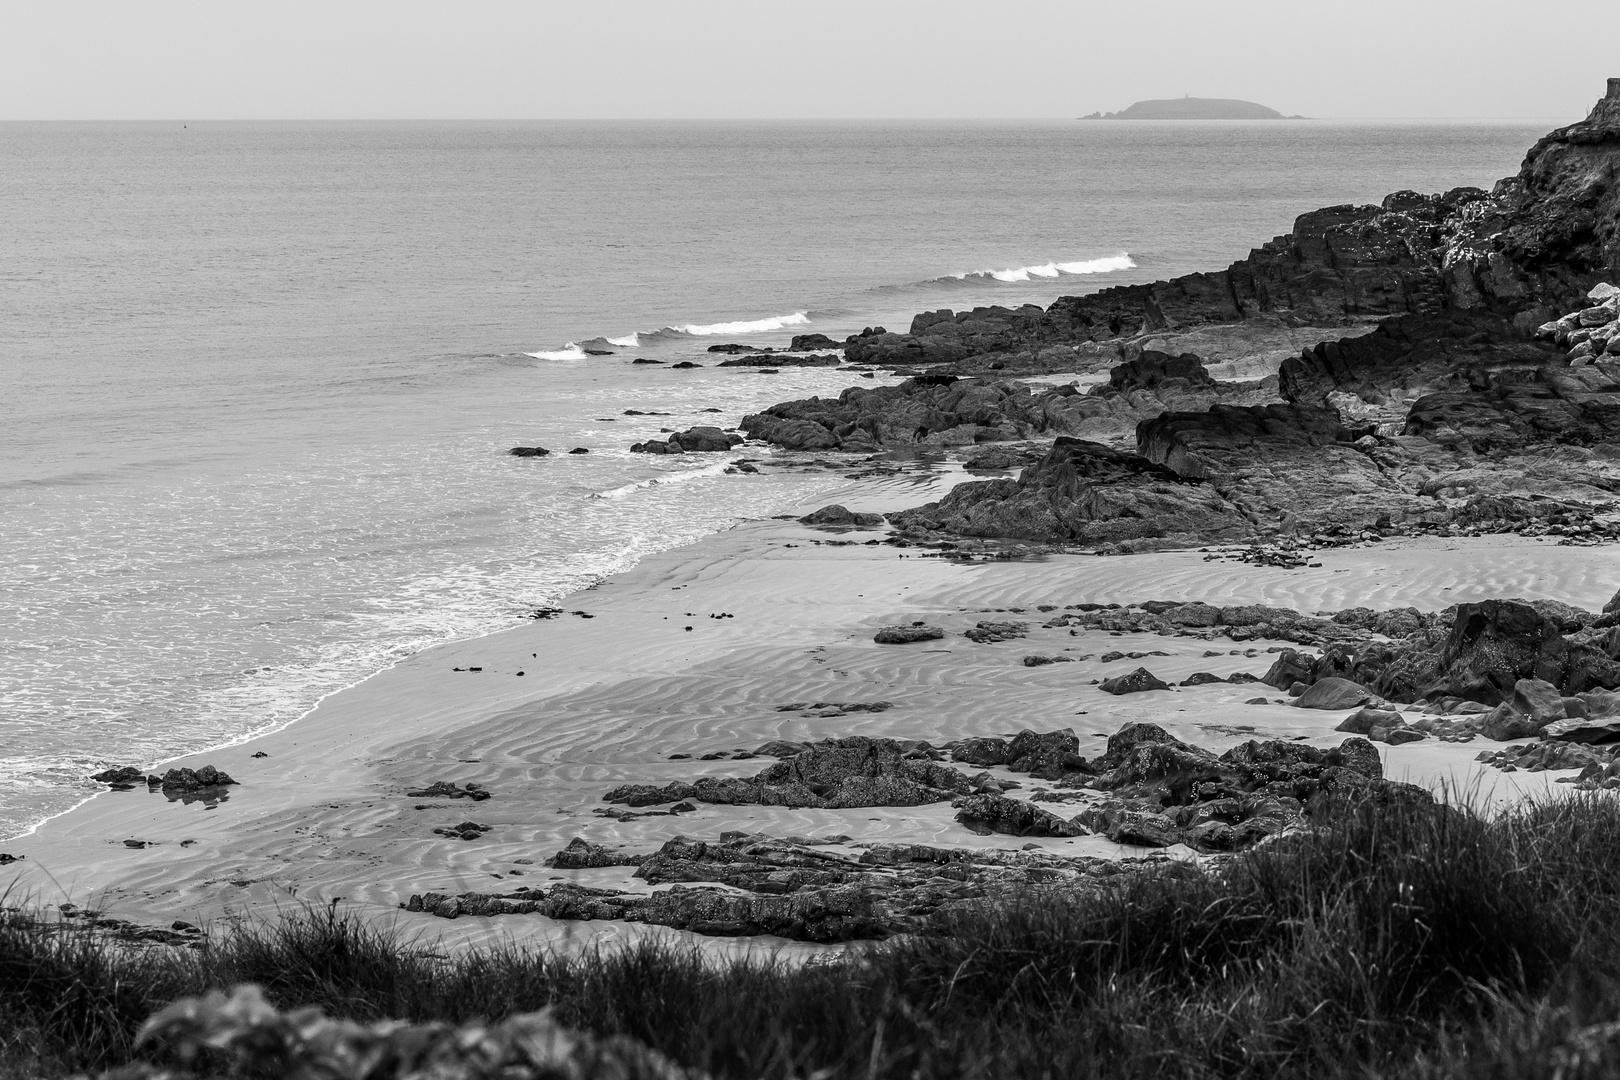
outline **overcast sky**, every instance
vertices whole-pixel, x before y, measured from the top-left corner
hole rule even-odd
[[[1607,75],[1620,76],[1620,4],[1613,0],[1357,0],[1351,3],[1284,0],[1050,0],[529,0],[0,0],[0,119],[942,117],[1068,117],[1123,108],[1137,99],[1178,96],[1238,97],[1313,117],[1466,118],[1578,118],[1603,92]]]

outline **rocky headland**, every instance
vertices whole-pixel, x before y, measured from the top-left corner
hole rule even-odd
[[[1300,216],[1291,235],[1276,238],[1225,270],[1057,300],[1051,307],[920,313],[905,334],[866,332],[845,343],[849,360],[924,370],[896,387],[851,388],[835,399],[786,402],[742,420],[748,435],[791,449],[868,451],[1032,440],[1049,448],[1017,476],[957,485],[944,500],[890,515],[909,538],[977,537],[1121,551],[1202,543],[1287,538],[1322,532],[1490,531],[1571,525],[1609,535],[1620,467],[1620,306],[1620,84],[1583,121],[1547,135],[1530,150],[1520,171],[1487,191],[1470,187],[1436,195],[1397,191],[1377,206],[1333,206]],[[1249,382],[1220,382],[1199,355],[1145,347],[1227,330],[1254,357],[1267,333],[1316,334],[1318,339]],[[1084,370],[1110,351],[1116,355],[1104,383],[1050,387],[995,376],[998,371]]]

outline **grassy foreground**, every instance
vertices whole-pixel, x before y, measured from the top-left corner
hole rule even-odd
[[[590,1032],[628,1035],[686,1065],[722,1078],[1101,1077],[1591,1077],[1620,1075],[1620,802],[1599,794],[1525,807],[1491,818],[1413,804],[1339,813],[1332,827],[1237,858],[1212,873],[1170,866],[1088,902],[1047,894],[951,920],[936,934],[872,947],[835,964],[793,968],[764,962],[719,964],[682,949],[652,946],[571,959],[513,950],[434,956],[333,909],[230,932],[208,950],[115,948],[18,910],[0,915],[0,1077],[93,1075],[137,1059],[173,1064],[162,1045],[133,1048],[136,1031],[152,1011],[178,998],[252,981],[277,1007],[316,1006],[335,1018],[463,1022],[553,1007],[559,1021]],[[206,1054],[191,1067],[229,1076],[241,1063]]]

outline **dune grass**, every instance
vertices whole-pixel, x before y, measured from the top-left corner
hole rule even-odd
[[[121,948],[23,909],[0,914],[0,1076],[92,1074],[131,1061],[133,1035],[150,1012],[176,998],[253,981],[280,1007],[311,1005],[352,1020],[492,1020],[549,1006],[571,1027],[630,1036],[719,1078],[1104,1077],[1600,1077],[1620,1067],[1620,803],[1604,795],[1580,795],[1487,817],[1414,803],[1341,810],[1323,827],[1205,870],[1173,865],[1129,879],[1099,899],[1033,892],[1017,904],[977,909],[941,922],[928,934],[871,946],[830,965],[716,961],[692,950],[653,944],[571,958],[509,949],[435,955],[334,906],[224,933],[208,950]]]

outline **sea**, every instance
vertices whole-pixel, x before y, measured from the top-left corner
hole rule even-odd
[[[0,123],[0,840],[26,832],[95,793],[90,773],[240,742],[291,723],[326,696],[432,645],[497,631],[644,556],[800,503],[840,482],[837,472],[727,473],[733,455],[646,456],[627,448],[666,429],[736,421],[774,401],[835,393],[858,378],[823,369],[782,368],[777,376],[718,366],[710,344],[785,345],[796,332],[843,336],[877,324],[903,331],[918,310],[1026,303],[1225,266],[1317,206],[1376,201],[1392,190],[1484,186],[1513,173],[1538,135],[1570,119],[1456,123],[961,121],[830,122]],[[514,445],[545,445],[548,458],[510,457]]]

